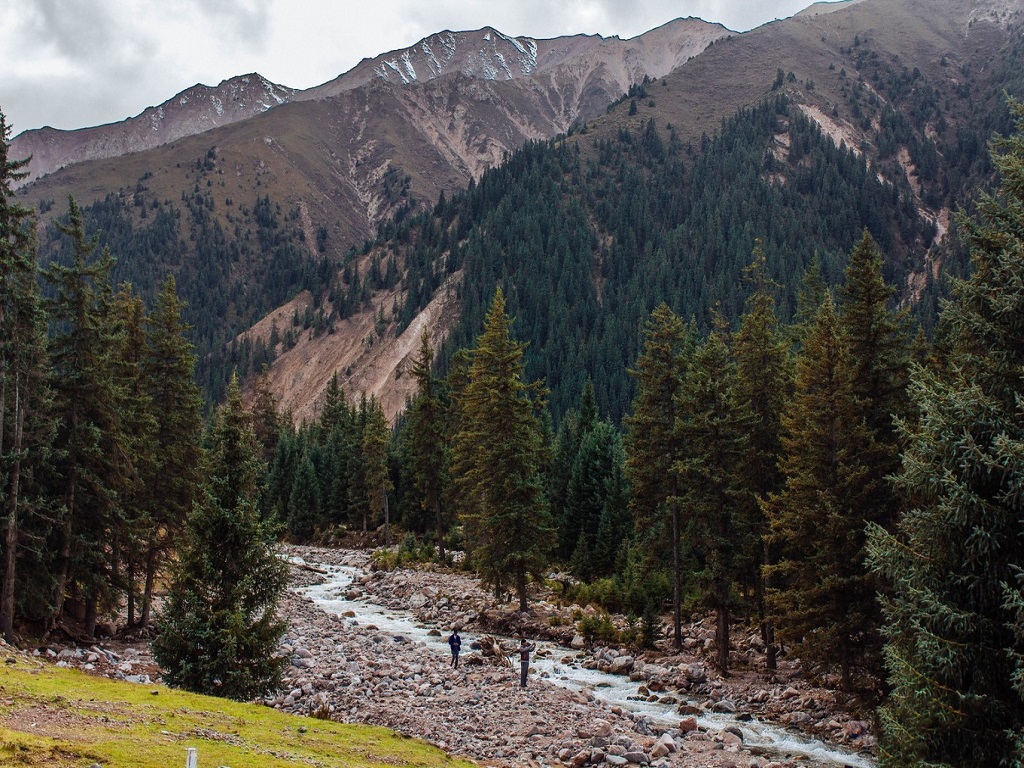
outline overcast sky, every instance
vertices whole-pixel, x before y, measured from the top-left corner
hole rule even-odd
[[[361,59],[412,45],[433,32],[469,30],[491,26],[506,34],[544,38],[583,32],[630,38],[679,17],[696,16],[740,32],[791,15],[810,4],[809,0],[504,0],[205,0],[0,0],[0,105],[14,134],[45,125],[69,129],[119,121],[160,103],[196,83],[212,85],[236,75],[257,72],[275,83],[302,89],[321,84],[354,67]]]

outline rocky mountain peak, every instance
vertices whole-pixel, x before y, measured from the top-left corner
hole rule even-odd
[[[197,84],[182,91],[160,105],[149,107],[138,115],[121,122],[72,131],[60,130],[48,127],[24,132],[12,140],[11,149],[14,157],[31,156],[26,183],[73,163],[121,156],[130,152],[144,151],[193,135],[249,118],[291,100],[296,90],[270,82],[256,72],[227,79],[215,86]]]

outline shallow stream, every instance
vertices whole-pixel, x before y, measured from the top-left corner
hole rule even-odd
[[[573,690],[590,691],[596,698],[610,706],[618,706],[646,717],[652,722],[675,727],[681,720],[675,705],[639,700],[637,693],[638,684],[627,677],[584,668],[573,661],[562,661],[575,658],[575,652],[553,643],[536,641],[537,650],[532,659],[531,668],[551,683]],[[308,563],[326,572],[325,582],[299,590],[326,611],[339,616],[352,611],[355,621],[362,625],[372,624],[382,633],[406,638],[434,649],[442,656],[450,653],[444,638],[430,635],[432,627],[421,624],[411,612],[388,609],[365,599],[350,600],[345,597],[352,584],[365,574],[361,570],[347,566],[333,566]],[[706,712],[695,717],[700,726],[716,730],[731,726],[740,730],[746,748],[772,758],[803,757],[802,764],[822,768],[849,766],[853,768],[874,768],[875,763],[870,759],[842,748],[787,730],[783,727],[753,720],[741,721],[735,715]],[[463,648],[468,649],[479,636],[463,632]],[[700,701],[692,699],[686,702],[699,707]],[[494,636],[500,642],[509,638]],[[292,562],[302,562],[298,557]]]

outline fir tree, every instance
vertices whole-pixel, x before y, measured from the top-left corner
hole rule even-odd
[[[910,358],[910,339],[905,327],[906,313],[893,312],[889,307],[896,290],[884,281],[882,253],[866,229],[851,253],[844,283],[840,291],[841,307],[841,326],[846,337],[854,370],[854,392],[864,403],[867,425],[879,440],[889,445],[895,445],[895,420],[905,414],[907,406],[906,392]],[[882,472],[887,475],[896,468],[891,462]]]
[[[732,586],[751,557],[750,550],[755,542],[744,530],[743,512],[749,508],[750,489],[745,488],[737,471],[746,452],[747,433],[751,425],[748,411],[736,401],[736,372],[722,333],[715,331],[698,347],[683,383],[679,398],[674,439],[682,446],[681,458],[672,469],[679,475],[679,497],[673,500],[680,508],[683,537],[700,563],[697,580],[705,605],[716,612],[716,663],[724,675],[729,670],[730,618],[736,603],[732,595]]]
[[[58,227],[71,241],[72,261],[66,266],[54,263],[43,273],[55,292],[49,306],[49,317],[55,328],[50,340],[50,354],[54,369],[55,406],[60,418],[55,444],[60,458],[55,464],[61,500],[61,523],[54,529],[56,560],[54,568],[56,584],[50,627],[54,627],[62,616],[65,600],[72,588],[85,602],[93,623],[99,602],[110,597],[106,592],[110,581],[109,542],[118,512],[117,496],[128,449],[119,411],[122,395],[115,377],[114,354],[118,344],[112,322],[109,277],[113,261],[106,249],[95,259],[96,239],[86,238],[81,212],[74,200],[69,199],[69,223]]]
[[[775,670],[777,649],[773,625],[767,616],[763,567],[772,561],[768,542],[768,525],[759,501],[781,490],[783,479],[778,463],[782,452],[782,415],[790,394],[792,376],[787,342],[779,328],[772,291],[774,284],[767,278],[765,257],[758,246],[755,250],[753,265],[747,270],[755,284],[733,343],[733,353],[736,364],[736,395],[739,402],[747,404],[751,422],[745,454],[740,463],[741,483],[749,492],[743,512],[745,534],[750,538],[742,547],[751,556],[744,568],[746,581],[754,583],[755,598],[762,637],[766,650],[766,665]]]
[[[511,586],[518,595],[520,611],[528,610],[527,582],[531,574],[537,576],[547,564],[554,534],[539,472],[543,460],[540,429],[531,392],[537,392],[522,380],[524,344],[512,340],[503,294],[499,288],[488,312],[484,330],[471,353],[466,385],[458,392],[459,429],[454,439],[454,451],[465,472],[456,476],[467,511],[480,538],[473,555],[484,582],[499,591]]]
[[[796,647],[802,658],[825,669],[839,667],[844,689],[852,690],[856,671],[866,666],[873,670],[872,654],[877,650],[878,609],[875,597],[877,582],[864,567],[865,525],[879,511],[867,503],[877,492],[869,461],[875,448],[853,389],[853,368],[832,299],[828,294],[796,360],[795,394],[785,413],[782,468],[786,478],[783,490],[765,501],[775,562],[766,566],[766,576],[770,579],[769,606],[780,636]]]
[[[148,316],[145,352],[142,365],[155,422],[154,449],[155,459],[148,477],[147,509],[150,523],[146,544],[144,589],[140,624],[146,627],[150,618],[157,575],[182,529],[197,497],[201,481],[202,398],[194,379],[196,359],[192,344],[187,338],[190,328],[183,320],[184,305],[179,298],[174,277],[167,277]]]
[[[130,285],[124,284],[113,298],[113,312],[119,331],[114,363],[122,394],[120,410],[127,449],[128,479],[118,494],[118,513],[110,541],[113,563],[113,577],[119,581],[127,596],[127,622],[130,627],[137,626],[138,584],[148,545],[156,525],[151,516],[156,506],[149,494],[158,459],[156,440],[157,420],[154,406],[143,366],[146,344],[146,310],[142,299],[134,293]]]
[[[432,372],[433,352],[430,346],[428,332],[424,330],[421,340],[420,352],[413,364],[412,372],[417,382],[417,391],[411,405],[409,416],[409,449],[413,482],[418,492],[423,510],[432,515],[440,561],[445,561],[445,508],[449,482],[448,467],[448,450],[446,436],[446,417],[447,407],[441,392],[441,383]]]
[[[26,579],[17,572],[23,534],[30,521],[37,521],[47,506],[40,476],[48,458],[55,424],[52,419],[46,345],[46,320],[39,295],[35,262],[34,220],[31,211],[15,202],[12,183],[23,176],[27,160],[9,160],[9,128],[0,110],[0,488],[3,562],[0,566],[0,635],[13,643],[17,585]],[[19,591],[24,595],[39,592],[24,585]],[[37,571],[34,579],[45,580],[45,574]]]
[[[682,446],[675,434],[677,402],[693,345],[692,338],[682,322],[665,303],[654,310],[644,330],[644,349],[631,373],[638,381],[638,390],[632,413],[627,419],[626,448],[626,474],[632,489],[630,505],[637,531],[644,531],[647,546],[654,547],[656,542],[668,540],[673,566],[673,615],[675,648],[681,648],[682,558],[680,548],[680,521],[677,501],[680,491],[674,466],[682,457]]]
[[[367,420],[363,435],[362,453],[365,467],[366,491],[368,495],[368,509],[373,520],[382,519],[385,531],[385,546],[391,546],[391,534],[388,495],[394,488],[388,472],[388,444],[390,429],[381,405],[375,398],[371,397],[367,410]]]
[[[622,540],[614,538],[621,535],[629,528],[628,511],[615,508],[623,499],[623,474],[624,452],[618,431],[608,422],[595,422],[583,433],[568,485],[566,505],[567,531],[575,534],[577,542],[570,562],[577,564],[570,569],[577,577],[589,581],[596,577],[610,576]],[[581,543],[584,549],[578,553]]]
[[[244,700],[273,689],[277,685],[286,659],[274,655],[286,626],[275,617],[275,608],[286,583],[286,566],[275,554],[274,530],[259,518],[257,503],[258,481],[264,469],[248,410],[244,406],[236,377],[231,380],[226,404],[217,414],[209,434],[208,480],[189,520],[166,610],[161,615],[159,633],[153,644],[154,659],[162,666],[169,684],[194,691]]]
[[[959,219],[974,267],[970,279],[956,282],[953,297],[940,316],[949,360],[933,369],[915,368],[910,393],[917,418],[899,425],[905,448],[897,484],[914,506],[902,518],[894,535],[877,526],[871,530],[871,564],[891,585],[884,601],[887,670],[892,691],[881,713],[880,763],[884,766],[970,766],[1020,765],[1024,760],[1024,608],[1021,575],[1024,571],[1024,461],[1024,423],[1022,419],[1024,350],[1024,108],[1020,103],[1012,102],[1018,132],[994,144],[993,159],[1003,179],[999,194],[980,197],[978,220]]]

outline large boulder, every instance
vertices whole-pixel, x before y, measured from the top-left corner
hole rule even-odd
[[[622,675],[628,674],[632,668],[634,663],[634,657],[629,655],[623,655],[615,658],[610,662],[608,670],[611,674]]]

